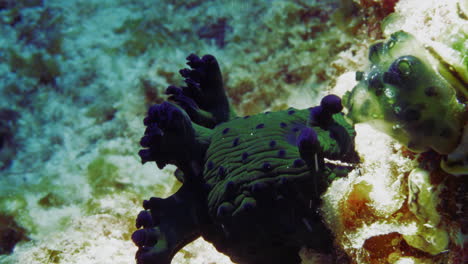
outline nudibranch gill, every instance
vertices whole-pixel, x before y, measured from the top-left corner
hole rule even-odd
[[[318,208],[321,202],[320,197],[334,178],[346,176],[360,160],[354,148],[355,130],[344,118],[340,97],[333,95],[324,96],[320,105],[303,110],[292,108],[276,112],[267,112],[249,116],[238,117],[230,105],[223,87],[222,75],[217,61],[212,55],[206,55],[201,58],[193,54],[187,58],[190,69],[184,69],[179,72],[185,79],[186,87],[169,86],[166,91],[170,101],[151,106],[144,121],[146,129],[140,143],[145,148],[138,152],[143,162],[155,161],[159,169],[170,163],[178,167],[176,177],[183,185],[176,193],[165,199],[154,197],[143,202],[144,210],[139,213],[136,222],[137,231],[133,232],[132,239],[138,247],[136,258],[138,264],[169,264],[177,251],[190,242],[201,236],[236,263],[247,264],[267,264],[300,263],[298,252],[303,245],[325,253],[333,251],[332,236],[323,223]]]

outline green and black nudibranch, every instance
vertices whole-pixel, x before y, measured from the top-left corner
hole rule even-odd
[[[340,98],[334,95],[324,97],[319,106],[301,110],[292,108],[277,112],[267,112],[250,116],[238,117],[230,106],[224,90],[221,74],[217,61],[212,55],[206,55],[201,58],[192,54],[187,58],[190,69],[184,69],[179,72],[185,79],[186,87],[168,86],[169,101],[151,107],[144,121],[146,130],[140,144],[145,148],[139,152],[143,162],[155,161],[160,169],[167,164],[174,164],[178,169],[178,179],[184,184],[176,193],[166,199],[154,198],[145,201],[136,221],[137,230],[131,237],[139,249],[136,255],[137,263],[169,264],[178,250],[188,243],[201,236],[237,263],[248,264],[300,263],[298,252],[301,246],[308,246],[320,252],[332,252],[332,235],[324,225],[318,211],[320,197],[334,178],[346,175],[360,159],[354,149],[355,130],[345,121]]]

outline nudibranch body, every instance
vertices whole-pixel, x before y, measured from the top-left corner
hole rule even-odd
[[[143,162],[155,161],[160,168],[172,163],[178,167],[178,179],[184,183],[175,194],[165,199],[154,197],[144,203],[144,209],[137,218],[137,228],[144,227],[132,234],[132,239],[139,248],[136,257],[138,263],[170,263],[174,254],[186,244],[201,236],[237,263],[250,264],[300,263],[298,252],[301,246],[308,246],[320,252],[330,252],[332,248],[332,236],[323,223],[318,209],[321,195],[334,178],[345,176],[359,160],[354,148],[355,129],[344,119],[340,98],[331,94],[323,98],[320,106],[302,110],[291,108],[283,111],[263,113],[251,116],[237,117],[228,102],[223,86],[220,70],[217,62],[213,56],[207,55],[201,58],[191,54],[187,59],[192,69],[184,69],[180,71],[188,87],[171,86],[166,90],[172,103],[166,102],[151,107],[144,121],[147,128],[141,142],[144,149],[139,152]]]

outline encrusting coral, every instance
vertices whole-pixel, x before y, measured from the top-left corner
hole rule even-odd
[[[370,47],[369,58],[371,65],[367,73],[357,71],[356,80],[360,82],[349,92],[344,96],[344,106],[349,110],[348,117],[355,123],[366,122],[396,139],[413,151],[418,152],[424,152],[432,149],[438,153],[444,155],[451,153],[461,144],[464,126],[468,120],[468,116],[465,105],[458,100],[456,88],[461,85],[453,78],[445,78],[448,73],[434,67],[433,59],[421,44],[410,34],[403,31],[399,31],[392,34],[388,41],[376,43]],[[445,168],[449,173],[453,172],[449,165],[458,164],[453,159],[462,155],[452,154],[452,159]],[[463,172],[468,170],[466,163]],[[463,93],[459,93],[458,97],[463,97]],[[461,156],[460,160],[466,159]]]
[[[155,105],[150,108],[144,122],[147,128],[141,142],[144,149],[139,152],[143,162],[155,161],[159,168],[171,163],[179,167],[176,176],[183,184],[176,193],[165,199],[153,197],[142,204],[145,210],[140,212],[136,221],[137,230],[131,237],[139,249],[136,255],[137,263],[170,263],[175,253],[188,243],[201,236],[237,263],[300,263],[299,250],[304,245],[324,253],[330,253],[332,249],[332,236],[323,223],[318,210],[321,195],[334,178],[345,176],[359,160],[354,148],[355,131],[351,125],[344,120],[340,98],[334,95],[325,96],[319,106],[302,110],[291,108],[284,111],[270,112],[249,116],[237,117],[229,104],[225,93],[218,63],[212,55],[206,55],[201,58],[193,54],[188,57],[188,65],[193,69],[184,69],[180,71],[188,87],[169,86],[167,92],[171,101]]]

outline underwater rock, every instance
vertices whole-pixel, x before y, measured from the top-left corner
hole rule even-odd
[[[14,248],[17,243],[23,240],[28,240],[26,234],[26,230],[18,225],[14,220],[12,216],[6,215],[0,215],[0,255],[4,254],[8,254],[12,253]]]
[[[441,217],[437,210],[437,207],[440,203],[440,194],[445,185],[435,185],[430,182],[430,172],[420,169],[415,169],[410,174],[408,178],[408,188],[409,192],[408,199],[408,209],[414,214],[421,224],[417,234],[403,236],[406,242],[413,247],[429,253],[435,255],[444,251],[447,249],[449,241],[449,236],[445,226],[441,222]]]
[[[225,36],[227,31],[232,31],[232,27],[229,26],[227,20],[224,18],[218,18],[218,20],[214,23],[200,27],[197,31],[197,35],[202,39],[213,40],[215,43],[219,48],[223,48],[226,44]]]
[[[16,154],[17,145],[14,140],[14,136],[17,131],[17,120],[19,117],[19,113],[10,109],[0,109],[0,170],[7,168],[10,165]]]
[[[321,201],[320,196],[335,177],[345,176],[359,160],[354,148],[355,131],[351,125],[344,120],[340,97],[329,95],[323,98],[320,105],[303,110],[291,108],[284,111],[262,113],[238,118],[230,106],[225,93],[218,63],[212,55],[206,55],[201,58],[192,54],[187,58],[190,68],[179,71],[185,79],[186,87],[168,86],[169,102],[153,105],[144,121],[146,129],[140,143],[144,148],[139,152],[142,162],[155,161],[159,169],[170,163],[178,167],[178,177],[183,183],[182,187],[173,195],[165,199],[153,197],[143,203],[144,210],[139,214],[136,223],[138,229],[131,237],[139,249],[136,255],[137,263],[170,263],[175,253],[188,243],[201,236],[237,263],[247,264],[278,263],[300,263],[299,250],[304,245],[319,252],[328,253],[333,252],[332,235],[324,225],[318,210]]]
[[[358,170],[353,170],[347,177],[334,181],[322,197],[324,205],[321,209],[328,225],[335,235],[335,241],[354,263],[466,263],[466,185],[464,179],[452,175],[467,175],[467,117],[466,98],[459,88],[463,80],[447,78],[448,72],[441,72],[440,57],[433,58],[433,53],[406,32],[400,31],[392,34],[389,40],[372,45],[369,52],[370,68],[364,72],[356,72],[357,85],[343,97],[343,105],[348,111],[347,115],[356,125],[356,145],[362,161]],[[387,135],[392,137],[402,144],[390,139]]]
[[[464,132],[462,138],[458,147],[446,156],[441,162],[441,166],[443,170],[455,176],[468,175],[468,124],[465,124],[464,128]]]
[[[349,92],[344,96],[343,104],[349,111],[347,116],[355,123],[367,122],[406,145],[411,150],[417,152],[423,152],[431,149],[443,155],[451,153],[460,143],[463,131],[463,127],[467,120],[466,106],[457,99],[457,95],[451,80],[443,77],[436,69],[429,54],[421,44],[411,35],[401,30],[391,35],[389,41],[376,43],[370,47],[369,58],[371,65],[367,73],[356,72],[356,80],[360,82]]]

